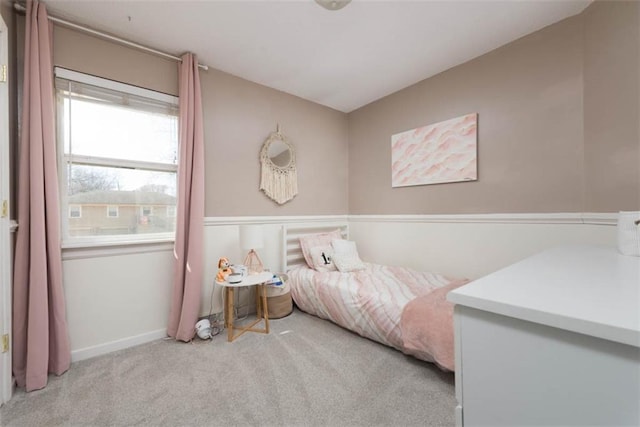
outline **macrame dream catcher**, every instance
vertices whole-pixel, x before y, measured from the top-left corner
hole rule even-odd
[[[278,125],[276,132],[272,132],[264,143],[260,153],[261,169],[261,178],[260,189],[270,198],[279,204],[283,204],[292,199],[298,194],[297,181],[297,175],[294,149],[292,145],[285,136],[281,133]]]

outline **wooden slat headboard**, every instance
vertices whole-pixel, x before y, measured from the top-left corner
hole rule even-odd
[[[348,224],[344,222],[335,222],[337,223],[309,224],[302,225],[288,224],[283,226],[283,248],[282,252],[283,266],[283,272],[286,272],[295,267],[306,264],[299,242],[299,237],[310,234],[331,232],[337,229],[341,231],[343,238],[348,239],[349,235]]]

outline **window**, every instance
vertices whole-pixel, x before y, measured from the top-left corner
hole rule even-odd
[[[68,217],[71,218],[80,218],[82,217],[82,213],[81,206],[77,205],[69,205],[69,210],[68,208],[69,213]]]
[[[112,218],[118,218],[119,215],[118,206],[107,206],[107,217]]]
[[[176,207],[175,205],[173,206],[167,206],[166,216],[169,217],[176,217]]]
[[[112,241],[147,241],[151,239],[173,239],[175,227],[175,216],[154,217],[154,207],[161,207],[161,213],[175,208],[178,152],[178,98],[168,95],[56,67],[56,91],[62,210],[69,209],[69,217],[62,220],[63,244],[91,244]],[[69,219],[80,218],[85,213],[81,224]]]

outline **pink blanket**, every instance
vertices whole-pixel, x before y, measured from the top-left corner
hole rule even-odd
[[[360,335],[397,349],[423,360],[437,363],[441,368],[453,370],[453,338],[452,307],[445,299],[446,292],[461,285],[467,280],[454,279],[434,273],[420,272],[406,268],[367,264],[365,270],[351,273],[329,272],[320,272],[304,267],[288,271],[292,297],[299,308],[306,312],[331,321]]]
[[[444,370],[454,371],[453,304],[446,300],[447,293],[454,289],[466,284],[469,280],[458,280],[439,288],[425,295],[418,296],[407,304],[402,311],[400,326],[403,344],[403,352],[423,360],[432,361]]]

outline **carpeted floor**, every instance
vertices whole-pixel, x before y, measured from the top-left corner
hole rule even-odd
[[[0,409],[0,426],[69,425],[199,425],[224,426],[247,425],[288,426],[315,425],[337,426],[374,425],[403,426],[454,426],[454,377],[431,364],[408,357],[397,351],[360,337],[329,322],[296,311],[288,317],[271,321],[271,334],[247,333],[232,343],[226,342],[226,332],[210,341],[198,340],[191,344],[162,340],[76,363],[61,377],[51,376],[46,389],[29,393],[18,390],[11,401]]]

